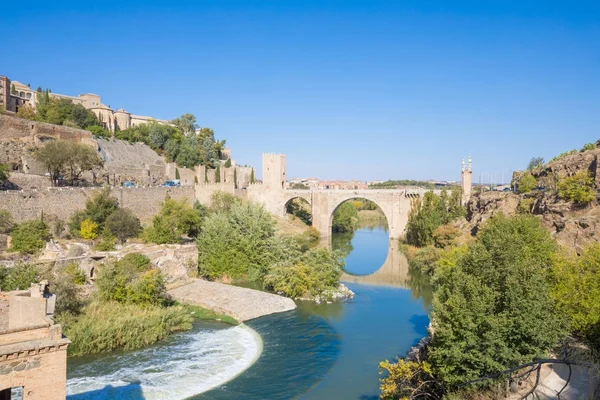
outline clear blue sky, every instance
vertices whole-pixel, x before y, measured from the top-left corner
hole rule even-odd
[[[0,60],[0,75],[67,94],[94,92],[113,108],[123,107],[133,113],[170,119],[187,112],[195,113],[201,125],[213,128],[218,138],[225,139],[238,163],[260,166],[261,152],[281,152],[287,155],[289,177],[319,177],[325,179],[459,179],[461,158],[473,154],[475,181],[483,172],[506,171],[525,166],[532,156],[549,157],[600,138],[600,1],[447,1],[351,1],[159,1],[140,4],[136,1],[22,1],[3,2],[0,26],[3,36]]]

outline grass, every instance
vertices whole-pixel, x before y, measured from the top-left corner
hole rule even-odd
[[[182,307],[191,315],[196,319],[201,320],[212,320],[221,322],[232,325],[239,325],[238,321],[232,317],[222,314],[218,314],[212,311],[196,305],[177,303],[178,306]]]

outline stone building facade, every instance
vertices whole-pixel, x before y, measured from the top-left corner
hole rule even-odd
[[[131,114],[124,109],[120,108],[115,111],[109,107],[102,103],[100,95],[89,93],[81,94],[77,96],[72,96],[54,93],[49,93],[50,97],[58,99],[66,99],[71,101],[75,104],[79,104],[92,111],[110,132],[114,132],[117,129],[124,130],[145,123],[152,122],[152,121],[164,124],[171,124],[166,120],[162,120],[147,116],[135,115]],[[37,103],[39,93],[27,85],[17,81],[11,81],[7,76],[0,76],[0,106],[4,105],[5,109],[10,113],[14,113],[18,112],[19,108],[28,105],[35,108]]]
[[[53,323],[55,296],[50,293],[47,283],[34,284],[28,291],[0,292],[0,400],[9,400],[20,395],[23,400],[63,400],[66,396],[66,352],[70,341],[62,336],[62,327]]]

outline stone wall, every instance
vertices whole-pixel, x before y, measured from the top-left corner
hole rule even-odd
[[[85,130],[40,122],[32,121],[8,115],[0,115],[0,139],[5,140],[12,139],[31,143],[38,145],[50,139],[56,139],[69,140],[81,142],[93,146],[97,145],[91,133]]]
[[[219,183],[209,183],[199,184],[195,186],[195,197],[202,205],[210,206],[212,201],[212,195],[216,192],[220,191],[236,195],[236,191],[234,186],[234,182],[221,182]]]
[[[0,193],[0,209],[6,209],[11,213],[16,222],[39,218],[43,213],[47,215],[52,214],[63,220],[67,219],[76,211],[84,208],[86,200],[94,195],[98,188],[49,188],[38,190],[4,191]],[[185,199],[191,205],[194,201],[194,187],[154,187],[124,188],[114,187],[110,190],[112,195],[117,198],[121,206],[129,209],[144,222],[148,222],[160,210],[160,203],[164,201],[166,195],[179,200]]]

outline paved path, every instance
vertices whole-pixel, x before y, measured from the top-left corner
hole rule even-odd
[[[171,290],[168,292],[175,300],[204,307],[218,313],[230,316],[240,322],[275,313],[283,312],[295,309],[296,305],[293,300],[273,294],[267,293],[261,291],[198,279],[190,283]]]
[[[582,366],[572,365],[572,374],[569,383],[558,398],[557,393],[564,387],[567,382],[569,374],[569,367],[564,364],[552,364],[550,372],[545,379],[541,381],[535,393],[538,396],[529,398],[544,399],[581,400],[591,400],[596,398],[594,392],[598,385],[598,378],[590,369]]]

